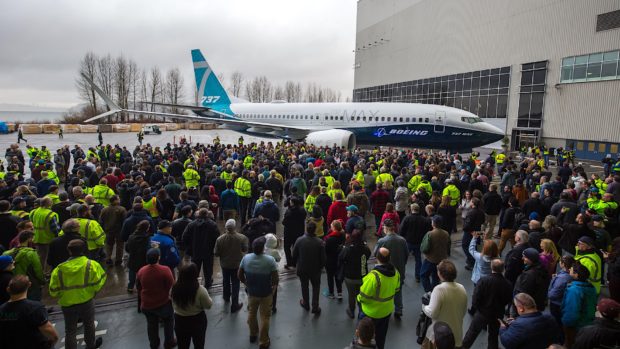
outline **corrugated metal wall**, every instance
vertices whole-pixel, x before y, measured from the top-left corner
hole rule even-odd
[[[355,88],[360,88],[510,65],[512,69],[508,124],[509,131],[516,124],[521,63],[549,60],[542,135],[551,138],[594,140],[620,142],[620,80],[559,85],[561,59],[569,56],[620,49],[620,29],[596,32],[596,15],[620,9],[620,1],[616,0],[426,0],[408,0],[410,4],[406,6],[407,0],[360,0],[358,4],[358,22],[355,82]],[[377,22],[372,20],[373,13],[381,14]],[[386,9],[394,12],[386,17]]]

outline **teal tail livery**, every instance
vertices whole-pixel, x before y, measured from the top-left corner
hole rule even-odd
[[[197,88],[201,106],[223,114],[234,115],[230,108],[231,101],[224,88],[204,57],[199,49],[194,49],[191,52]]]

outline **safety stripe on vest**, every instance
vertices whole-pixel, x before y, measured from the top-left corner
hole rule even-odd
[[[89,238],[90,223],[91,219],[87,220],[85,234],[85,239],[88,241],[97,241],[103,234],[104,236],[104,232],[101,233],[93,238]]]
[[[49,217],[55,213],[52,211],[50,211],[45,218],[43,222],[44,222],[45,226],[41,227],[34,226],[35,229],[39,229],[43,230],[47,229],[49,225],[49,223],[48,219],[51,218]]]
[[[91,262],[93,262],[90,260],[87,261],[85,274],[83,284],[79,285],[69,286],[65,286],[63,278],[62,270],[59,268],[58,273],[59,288],[50,288],[50,290],[55,292],[58,291],[64,291],[77,289],[81,289],[97,285],[101,282],[102,278],[97,279],[92,282],[89,282]]]
[[[599,272],[599,266],[594,259],[586,255],[582,255],[584,256],[580,256],[574,260],[576,260],[578,261],[583,258],[583,259],[587,259],[591,261],[596,267],[595,272],[595,276],[593,277],[588,278],[588,279],[591,283],[594,282],[601,282],[601,278],[596,278],[596,274],[597,276]]]
[[[381,287],[381,283],[380,278],[378,274],[379,273],[374,270],[373,269],[370,273],[374,276],[377,283],[377,287],[374,296],[370,296],[360,291],[360,295],[361,295],[366,298],[376,301],[381,302],[385,302],[389,301],[393,299],[394,295],[390,296],[391,297],[383,298],[379,297],[380,295]]]

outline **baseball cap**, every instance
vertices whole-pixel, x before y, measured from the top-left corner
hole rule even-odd
[[[597,305],[599,311],[603,317],[610,319],[616,319],[620,313],[620,304],[614,300],[609,298],[602,298]]]
[[[13,263],[13,258],[10,256],[6,255],[4,256],[0,256],[0,270],[4,270],[5,269],[12,263]]]
[[[158,229],[163,229],[169,227],[171,227],[171,225],[170,221],[166,220],[163,220],[158,223]]]
[[[346,207],[346,210],[349,211],[353,211],[357,212],[359,210],[357,206],[355,205],[350,205]]]
[[[535,263],[539,262],[539,253],[536,249],[532,248],[528,248],[523,251],[523,257],[524,257]]]
[[[590,246],[594,246],[594,242],[593,239],[587,236],[583,236],[579,238],[578,242],[580,242],[586,244]]]

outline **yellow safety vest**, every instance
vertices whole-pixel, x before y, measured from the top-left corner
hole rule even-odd
[[[47,171],[48,175],[48,179],[49,179],[53,180],[56,184],[57,186],[60,182],[60,180],[58,176],[54,171],[50,170]]]
[[[325,181],[327,185],[328,190],[330,190],[332,187],[335,180],[331,175],[327,175],[329,176],[325,176]]]
[[[339,192],[343,195],[342,196],[343,200],[345,197],[343,190],[339,189],[330,189],[332,190],[328,190],[328,195],[333,201],[337,200],[335,198],[335,194]]]
[[[243,164],[246,169],[250,169],[252,165],[254,158],[251,156],[249,155],[245,157],[243,161]]]
[[[96,293],[102,288],[106,281],[107,276],[100,264],[83,256],[72,258],[57,266],[52,272],[49,287],[51,297],[59,298],[58,302],[62,307],[66,307],[87,302],[94,298]]]
[[[87,243],[88,250],[95,250],[104,246],[105,244],[105,233],[102,227],[97,221],[84,218],[77,218],[80,226],[79,233],[86,241]]]
[[[362,171],[358,171],[356,174],[356,180],[361,184],[359,185],[363,188],[365,183],[364,182],[364,175]]]
[[[387,173],[382,173],[378,175],[375,181],[377,185],[380,184],[386,185],[391,188],[394,181],[393,177],[391,174]],[[386,184],[389,183],[391,184]]]
[[[156,218],[160,216],[159,215],[157,208],[156,201],[157,203],[156,197],[152,197],[151,199],[147,201],[143,201],[143,207],[149,214],[152,218]]]
[[[30,213],[22,210],[11,210],[10,212],[12,215],[17,217],[21,219],[25,219],[28,218],[29,214]]]
[[[317,197],[312,195],[308,195],[305,201],[304,206],[304,207],[308,213],[312,213],[313,208],[315,204],[316,200]]]
[[[449,185],[445,187],[442,193],[442,196],[448,196],[452,199],[450,199],[450,204],[451,206],[455,206],[457,205],[460,198],[460,192],[458,188],[454,185],[453,184],[449,184]]]
[[[400,288],[400,273],[395,269],[395,275],[390,277],[384,275],[375,270],[373,270],[364,277],[357,299],[360,304],[364,314],[371,318],[376,319],[384,318],[391,314],[394,310],[394,302],[393,298]]]
[[[409,180],[408,184],[408,188],[411,193],[414,193],[417,189],[422,179],[422,176],[420,175],[415,175]]]
[[[432,187],[430,183],[426,180],[422,180],[419,184],[416,189],[416,192],[421,189],[425,191],[429,196],[432,195]]]
[[[52,199],[52,203],[55,204],[59,203],[60,201],[59,196],[56,194],[50,193],[44,196]]]
[[[234,189],[236,193],[237,193],[239,197],[248,198],[252,197],[251,196],[251,182],[246,179],[242,177],[240,177],[235,181],[234,185]]]
[[[50,227],[50,223],[53,218],[57,218],[55,219],[58,220],[58,214],[46,208],[40,207],[30,212],[30,218],[33,224],[34,228],[34,235],[33,242],[39,244],[49,244],[56,236],[51,232]]]
[[[199,174],[196,170],[192,169],[188,169],[183,172],[183,175],[185,182],[187,188],[194,187],[198,187],[200,178],[201,178]]]
[[[227,183],[231,182],[232,178],[232,174],[228,172],[225,171],[221,173],[220,178],[225,180],[226,182]]]
[[[587,268],[590,273],[588,280],[595,288],[598,294],[600,294],[601,282],[602,275],[601,262],[600,257],[596,253],[580,254],[576,247],[575,261],[579,261],[583,266]]]
[[[496,162],[498,165],[502,165],[506,157],[506,155],[502,153],[501,153],[496,156]]]
[[[95,200],[95,202],[100,204],[106,207],[110,205],[110,198],[114,195],[114,191],[107,186],[105,185],[99,184],[92,188],[92,194]]]

